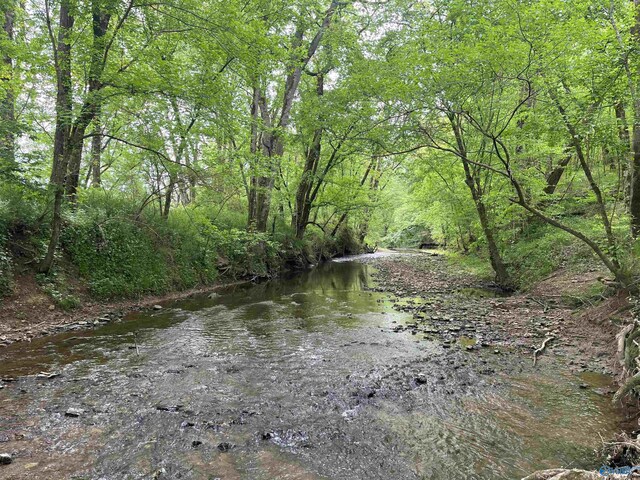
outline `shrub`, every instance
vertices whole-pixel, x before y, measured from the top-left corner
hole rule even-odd
[[[13,267],[11,257],[9,253],[4,246],[4,240],[0,235],[0,296],[8,295],[13,290]]]
[[[100,297],[123,296],[132,296],[147,293],[160,293],[166,291],[169,286],[167,268],[162,255],[151,241],[150,234],[127,218],[112,218],[102,222],[95,222],[90,218],[84,218],[77,216],[74,222],[64,230],[62,244],[81,274],[89,280],[89,286],[92,293]]]
[[[97,192],[85,197],[74,214],[70,216],[62,238],[62,246],[82,275],[88,279],[90,290],[94,295],[104,297],[141,295],[148,293],[160,293],[173,289],[185,289],[201,284],[209,284],[217,278],[219,270],[231,277],[264,276],[277,269],[282,262],[279,254],[280,244],[266,234],[252,233],[237,229],[220,229],[200,210],[190,207],[175,209],[167,220],[150,211],[138,214],[135,202],[111,199]]]

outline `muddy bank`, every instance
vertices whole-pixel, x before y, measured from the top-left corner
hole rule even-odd
[[[159,295],[151,295],[133,299],[123,299],[108,301],[97,301],[86,294],[82,295],[82,304],[77,308],[66,311],[56,306],[50,297],[44,293],[31,274],[18,278],[16,291],[10,296],[0,300],[0,348],[16,342],[25,341],[29,342],[40,337],[68,331],[77,331],[96,328],[115,321],[119,321],[128,313],[154,308],[157,305],[161,306],[165,303],[199,295],[209,294],[229,285],[242,284],[246,281],[222,280],[217,284]]]

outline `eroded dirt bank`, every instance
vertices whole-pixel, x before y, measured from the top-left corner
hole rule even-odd
[[[592,451],[619,429],[625,418],[610,402],[612,379],[600,374],[609,367],[604,358],[570,365],[560,342],[544,353],[534,368],[530,350],[546,333],[543,329],[524,343],[509,336],[510,330],[489,328],[502,303],[514,298],[489,298],[475,290],[459,290],[483,285],[478,280],[454,276],[440,257],[392,256],[357,262],[330,263],[304,273],[258,285],[241,285],[167,304],[162,310],[139,312],[92,330],[80,330],[8,345],[0,353],[0,453],[10,454],[12,463],[0,466],[0,478],[201,479],[417,479],[448,480],[452,478],[513,479],[539,469],[570,465],[590,469],[599,467]]]

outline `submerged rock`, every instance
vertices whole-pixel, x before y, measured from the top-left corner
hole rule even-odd
[[[175,412],[182,410],[182,405],[173,405],[163,404],[159,404],[155,406],[158,411]]]
[[[227,442],[221,442],[221,443],[217,445],[218,450],[222,452],[227,452],[231,449],[235,447],[236,446],[232,444]]]

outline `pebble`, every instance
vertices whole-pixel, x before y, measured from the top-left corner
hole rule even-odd
[[[160,305],[154,305],[153,308],[155,310],[161,310],[163,307]]]
[[[70,417],[78,417],[84,414],[84,410],[79,408],[70,408],[65,412],[65,416]]]
[[[12,463],[13,461],[13,459],[11,455],[6,453],[0,453],[0,465],[7,465]]]
[[[158,411],[176,412],[180,411],[182,409],[182,405],[173,405],[159,404],[155,406]]]

